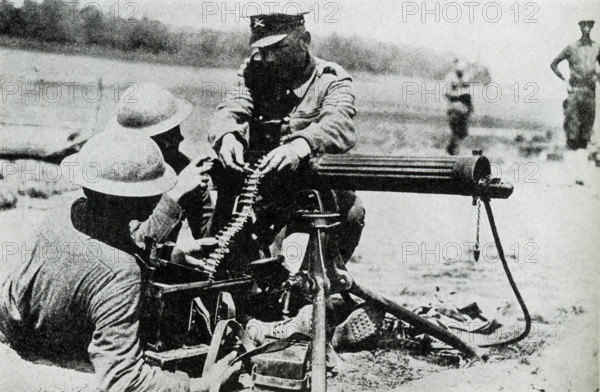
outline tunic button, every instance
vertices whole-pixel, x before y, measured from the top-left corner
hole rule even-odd
[[[290,93],[290,90],[286,90],[286,95],[290,95],[291,91]]]

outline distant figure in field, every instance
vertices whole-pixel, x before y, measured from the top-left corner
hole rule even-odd
[[[450,126],[452,133],[450,141],[447,147],[447,152],[451,155],[456,155],[459,151],[459,144],[468,134],[468,124],[469,118],[473,110],[472,100],[469,83],[465,75],[466,67],[465,63],[456,59],[454,62],[454,70],[447,76],[444,88],[444,94],[449,103],[447,111]]]
[[[563,104],[565,118],[563,125],[566,136],[566,144],[570,150],[579,152],[572,154],[579,164],[584,163],[587,155],[585,151],[591,139],[595,115],[595,93],[596,83],[599,79],[599,75],[596,69],[596,63],[600,63],[600,45],[590,39],[590,33],[594,25],[594,20],[581,20],[579,24],[582,34],[580,39],[564,48],[561,52],[551,63],[551,69],[558,77],[566,83],[568,95]],[[569,80],[565,78],[557,67],[563,60],[567,60],[569,64]],[[584,184],[578,178],[577,183]]]

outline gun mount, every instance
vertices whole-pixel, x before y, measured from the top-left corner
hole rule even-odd
[[[339,293],[348,298],[350,293],[374,304],[378,307],[470,356],[477,356],[475,349],[447,331],[357,283],[349,273],[332,259],[330,252],[324,252],[332,238],[328,232],[336,225],[339,217],[332,207],[323,204],[321,197],[322,190],[333,189],[454,195],[468,196],[484,202],[492,223],[490,199],[508,199],[513,191],[513,185],[492,177],[490,161],[483,156],[426,158],[420,157],[396,157],[357,155],[326,155],[310,160],[304,183],[308,188],[302,192],[313,196],[308,206],[297,214],[289,223],[295,230],[309,235],[301,268],[306,284],[293,284],[298,275],[282,279],[278,295],[291,292],[287,287],[300,287],[305,297],[313,302],[312,339],[310,346],[312,391],[326,391],[325,350],[326,301],[329,295]],[[183,266],[164,261],[150,263],[157,266],[150,276],[142,318],[148,359],[165,368],[184,370],[190,363],[192,368],[198,370],[207,356],[211,337],[216,330],[217,321],[203,321],[203,332],[198,334],[197,328],[200,318],[212,320],[219,313],[218,306],[214,313],[203,310],[203,300],[211,310],[217,304],[219,292],[226,290],[243,309],[251,300],[251,287],[258,280],[255,268],[268,269],[282,263],[283,255],[267,255],[266,259],[228,262],[227,258],[255,255],[253,251],[229,249],[249,242],[235,240],[239,235],[253,236],[252,208],[260,192],[259,179],[255,169],[246,178],[246,185],[232,214],[230,227],[219,233],[219,251],[211,253],[192,265]],[[242,271],[223,271],[224,266],[244,266],[253,266]],[[502,251],[493,223],[492,225],[498,249]]]

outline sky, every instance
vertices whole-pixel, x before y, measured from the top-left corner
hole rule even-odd
[[[551,72],[549,66],[553,58],[567,45],[581,37],[577,21],[584,19],[596,19],[598,23],[592,33],[592,39],[600,42],[600,0],[594,0],[493,0],[462,1],[356,0],[305,0],[241,1],[223,0],[211,1],[189,0],[80,0],[80,4],[93,6],[125,18],[147,16],[175,28],[210,28],[220,30],[249,30],[249,22],[241,16],[257,10],[293,10],[299,7],[313,10],[306,17],[306,27],[317,36],[335,33],[345,36],[357,35],[367,39],[429,48],[440,53],[453,53],[468,61],[476,60],[489,67],[494,81],[502,85],[537,83],[542,95],[554,94],[565,89]]]

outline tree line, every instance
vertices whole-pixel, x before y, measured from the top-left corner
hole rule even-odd
[[[147,54],[144,58],[152,60],[152,55],[156,55],[155,61],[202,67],[237,67],[248,54],[248,33],[205,29],[190,31],[174,31],[160,22],[144,17],[140,19],[125,18],[101,12],[95,7],[81,7],[76,1],[44,0],[38,3],[32,0],[25,0],[22,6],[18,7],[8,0],[0,0],[0,36],[15,38],[42,44],[41,49],[52,50],[58,46],[64,48],[77,47],[78,54],[96,48],[113,50],[129,53],[133,52]],[[318,56],[338,63],[351,71],[362,71],[374,73],[387,73],[441,80],[450,70],[453,57],[449,54],[442,55],[419,48],[376,42],[356,37],[344,37],[333,34],[314,39],[314,53]],[[489,79],[489,74],[482,68],[484,79]]]

